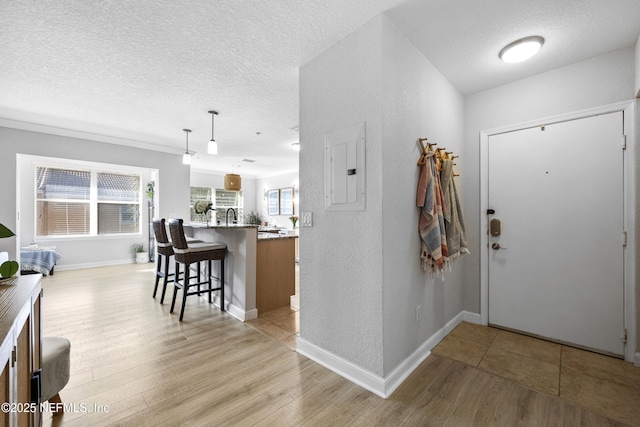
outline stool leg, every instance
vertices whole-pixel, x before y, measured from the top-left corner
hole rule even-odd
[[[221,311],[225,311],[225,305],[224,307],[225,302],[224,293],[225,283],[224,276],[225,262],[225,258],[223,258],[219,261],[221,261],[220,284],[220,305]]]
[[[201,263],[202,262],[198,261],[197,266],[197,282],[198,284],[197,286],[198,294],[201,290]],[[199,294],[198,295],[199,297]]]
[[[168,282],[169,272],[169,267],[170,257],[168,256],[164,256],[165,261],[164,266],[164,277],[163,286],[160,303],[163,304],[167,286]],[[158,257],[162,256],[159,253]]]
[[[54,414],[63,413],[64,409],[59,393],[58,393],[52,397],[48,400],[49,403],[54,405],[50,405],[51,409]]]
[[[156,297],[159,281],[161,265],[161,256],[162,255],[158,254],[158,260],[156,272],[155,283],[153,294],[153,298],[155,298]]]
[[[183,295],[179,321],[182,321],[185,309],[189,283],[190,277],[190,265],[186,264],[185,265],[185,273],[183,291]]]
[[[175,262],[175,268],[174,285],[174,289],[171,306],[170,311],[170,313],[173,313],[175,305],[177,293],[177,289],[179,284],[179,266],[178,262]]]
[[[208,301],[210,305],[212,302],[212,290],[211,271],[211,260],[207,260],[207,267],[208,287]]]

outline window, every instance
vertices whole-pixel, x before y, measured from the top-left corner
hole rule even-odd
[[[243,201],[242,192],[228,191],[221,189],[213,189],[209,187],[190,187],[190,220],[193,222],[197,220],[194,208],[195,204],[199,201],[209,201],[213,203],[216,220],[225,223],[227,209],[231,208],[235,209],[238,216],[238,222],[243,222],[242,217]],[[215,190],[215,198],[211,197]]]
[[[212,202],[212,189],[208,187],[190,187],[190,221],[192,222],[196,221],[196,214],[194,209],[196,202],[201,201]]]
[[[226,213],[228,208],[234,208],[237,214],[239,223],[243,223],[243,202],[242,191],[227,191],[223,189],[215,189],[215,197],[216,219],[222,223],[226,222]],[[229,221],[232,221],[231,215]]]
[[[39,166],[36,170],[36,236],[90,236],[110,234],[140,233],[140,220],[141,180],[140,175],[124,174],[87,169],[67,169]]]

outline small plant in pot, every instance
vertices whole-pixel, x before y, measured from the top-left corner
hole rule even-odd
[[[144,248],[143,244],[134,244],[132,247],[132,251],[134,252],[136,259],[136,263],[145,263],[149,261],[149,258],[148,253]]]
[[[245,218],[245,224],[255,225],[259,225],[262,224],[262,220],[257,212],[251,211]]]
[[[16,261],[8,260],[0,264],[0,281],[11,279],[19,270],[19,265]],[[10,230],[2,224],[0,222],[0,238],[8,238],[16,235]]]

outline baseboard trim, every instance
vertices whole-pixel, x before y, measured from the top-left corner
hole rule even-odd
[[[340,357],[307,341],[298,336],[297,340],[296,351],[304,356],[329,369],[350,381],[364,388],[381,397],[386,398],[383,378]]]
[[[118,265],[131,264],[136,262],[128,258],[126,259],[112,260],[96,262],[73,264],[54,265],[54,271],[62,271],[75,270],[89,268],[104,267]],[[155,264],[151,262],[148,263],[151,268],[155,268]]]
[[[385,377],[381,377],[309,342],[302,337],[298,337],[296,351],[314,361],[375,394],[383,398],[388,398],[421,363],[431,354],[431,350],[458,325],[462,322],[480,323],[480,316],[476,314],[462,311],[430,337],[407,358]]]
[[[463,311],[463,321],[470,323],[481,325],[481,318],[480,314]]]
[[[226,312],[237,319],[243,322],[254,319],[258,318],[258,313],[257,309],[254,309],[246,311],[243,310],[239,307],[233,304],[226,302]],[[219,306],[219,298],[215,299],[214,303]]]
[[[635,353],[634,355],[633,362],[634,366],[639,367],[640,367],[640,353]]]

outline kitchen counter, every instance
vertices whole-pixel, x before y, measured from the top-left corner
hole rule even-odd
[[[291,235],[285,234],[279,234],[268,232],[258,232],[258,240],[283,239],[291,239],[298,238],[298,235],[292,234]]]
[[[253,228],[258,229],[259,227],[258,225],[244,224],[225,224],[207,225],[199,223],[191,223],[189,226],[195,229],[197,228],[200,229],[246,229]]]

